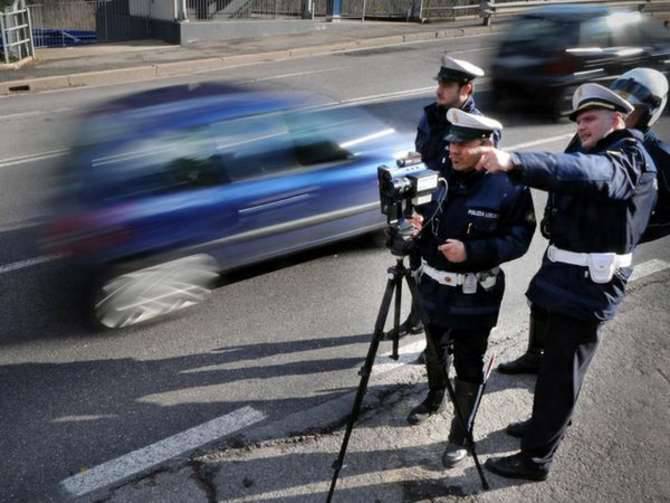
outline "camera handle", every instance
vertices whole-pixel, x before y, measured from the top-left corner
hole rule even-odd
[[[340,472],[344,466],[344,460],[354,425],[358,419],[364,396],[366,392],[380,342],[385,339],[384,328],[391,304],[392,297],[395,291],[394,320],[394,327],[389,334],[393,334],[393,346],[391,358],[398,360],[400,307],[401,303],[402,282],[404,278],[408,285],[421,319],[424,323],[424,329],[428,330],[427,318],[418,292],[416,283],[409,269],[404,264],[404,257],[396,258],[396,265],[388,269],[388,277],[380,308],[377,315],[373,336],[364,364],[359,373],[361,377],[350,416],[344,435],[338,457],[332,465],[334,471],[326,502],[331,503]],[[451,381],[446,379],[446,388],[458,420],[466,433],[466,441],[468,445],[468,450],[473,458],[484,490],[490,489],[477,455],[471,427],[466,424],[464,417],[455,399],[455,394]],[[426,339],[430,345],[432,340],[428,331]],[[474,409],[471,424],[474,424],[474,419],[477,409]],[[478,398],[480,401],[482,389]],[[490,362],[488,372],[492,366]]]

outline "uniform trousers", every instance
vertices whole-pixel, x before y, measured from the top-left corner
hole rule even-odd
[[[544,355],[536,383],[531,421],[527,432],[522,440],[521,447],[522,454],[533,463],[542,467],[548,469],[570,422],[586,373],[598,345],[601,322],[581,320],[549,311],[547,318]]]
[[[429,388],[433,390],[445,390],[448,372],[449,355],[453,352],[456,375],[459,380],[480,385],[483,381],[483,360],[486,349],[491,328],[467,330],[461,329],[454,329],[437,324],[429,323],[426,330],[426,339],[427,343],[425,355],[425,359]]]

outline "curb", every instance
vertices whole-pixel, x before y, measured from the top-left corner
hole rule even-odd
[[[28,64],[33,63],[36,59],[32,56],[27,56],[18,61],[11,63],[0,63],[0,70],[17,70]]]
[[[0,82],[0,95],[17,95],[44,91],[93,86],[114,85],[218,71],[235,66],[250,65],[287,59],[331,54],[356,50],[435,40],[448,39],[497,32],[498,26],[488,27],[456,28],[354,40],[350,41],[265,52],[230,56],[201,58],[191,60],[132,67],[48,77],[32,78]]]

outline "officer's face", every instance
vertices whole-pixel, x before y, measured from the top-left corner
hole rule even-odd
[[[453,142],[449,144],[449,157],[452,163],[453,169],[457,171],[470,171],[476,166],[481,156],[481,154],[478,147],[488,143],[487,142],[477,139],[466,142]]]
[[[462,86],[458,83],[454,82],[439,81],[436,91],[436,101],[438,105],[450,108],[451,107],[459,108],[468,99],[470,84]]]
[[[610,111],[599,109],[587,110],[578,115],[576,119],[577,127],[577,132],[583,149],[588,150],[594,147],[597,142],[609,134],[614,128],[617,122],[616,118],[616,114]]]

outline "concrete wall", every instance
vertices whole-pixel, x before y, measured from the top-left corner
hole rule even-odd
[[[194,21],[181,23],[181,44],[186,45],[190,43],[201,41],[210,41],[260,37],[284,34],[305,33],[311,31],[315,28],[315,23],[309,20],[236,20],[234,21],[214,21],[200,22]]]
[[[172,21],[176,19],[175,6],[175,0],[129,0],[130,5],[131,15],[139,16],[143,16],[145,15],[157,20]],[[135,13],[133,10],[134,8],[138,10]]]

